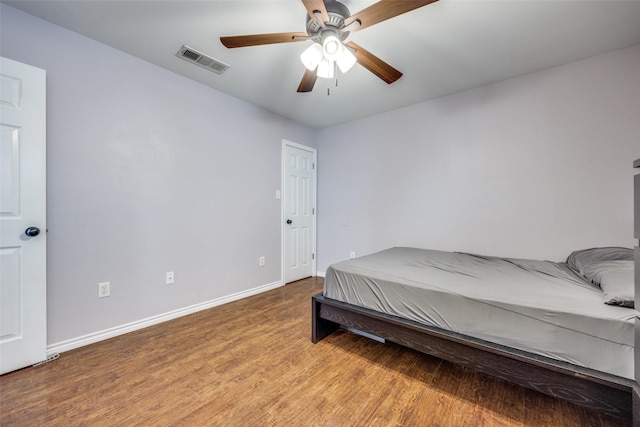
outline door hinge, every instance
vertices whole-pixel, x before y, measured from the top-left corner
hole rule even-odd
[[[312,208],[312,215],[316,214],[315,213],[315,208]]]
[[[312,260],[315,260],[315,255],[316,254],[312,253]]]
[[[312,169],[315,170],[315,163],[312,163]]]

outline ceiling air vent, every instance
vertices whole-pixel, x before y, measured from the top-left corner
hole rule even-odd
[[[176,55],[181,58],[188,61],[210,70],[218,74],[221,74],[231,66],[220,61],[206,55],[196,50],[185,45],[183,45],[177,53]]]

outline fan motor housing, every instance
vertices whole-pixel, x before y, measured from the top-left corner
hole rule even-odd
[[[343,4],[337,1],[331,0],[325,1],[325,5],[329,19],[324,23],[332,32],[336,33],[337,37],[342,41],[347,37],[348,33],[340,31],[344,26],[344,21],[351,16],[349,9]],[[323,30],[322,26],[314,20],[307,14],[306,17],[306,24],[307,34],[312,37],[315,37],[321,34]]]

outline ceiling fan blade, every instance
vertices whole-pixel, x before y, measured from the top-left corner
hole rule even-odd
[[[356,58],[358,63],[383,80],[387,83],[390,84],[399,79],[404,74],[379,58],[353,42],[347,42],[346,45],[356,50],[353,53]]]
[[[307,10],[309,15],[311,19],[315,21],[323,28],[325,28],[325,21],[329,21],[329,17],[323,0],[301,0]],[[323,19],[320,19],[316,16],[314,12],[320,12]]]
[[[313,70],[306,70],[298,87],[297,92],[303,93],[304,92],[311,92],[316,82],[317,78],[317,68]]]
[[[351,31],[358,31],[383,21],[413,10],[432,3],[439,0],[382,0],[356,13],[344,21],[345,26],[357,21],[360,22],[360,26],[352,29]]]
[[[222,44],[228,48],[248,47],[252,46],[274,44],[279,43],[300,42],[308,40],[307,34],[302,32],[290,32],[288,33],[278,33],[251,35],[229,36],[219,37]]]

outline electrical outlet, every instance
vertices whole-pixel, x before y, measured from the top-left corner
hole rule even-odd
[[[166,272],[166,279],[165,283],[168,285],[170,284],[174,284],[175,282],[174,272]]]
[[[111,296],[110,295],[110,282],[103,282],[98,284],[98,298],[102,298]]]
[[[355,251],[351,251],[350,254],[350,259],[352,259],[356,258],[356,254]]]
[[[262,256],[260,257],[259,258],[259,266],[264,266],[265,264],[265,258],[266,257]]]

